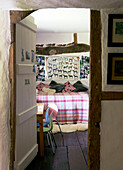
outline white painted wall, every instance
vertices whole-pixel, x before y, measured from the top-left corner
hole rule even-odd
[[[100,166],[101,164],[100,170],[123,170],[123,101],[102,101],[102,106],[101,121],[101,151]]]
[[[39,44],[37,43],[42,44],[52,43],[61,44],[65,44],[70,43],[74,41],[74,36],[73,34],[75,33],[43,33],[37,32],[36,37],[36,43]],[[90,43],[90,32],[85,32],[81,33],[77,33],[78,44],[79,43],[84,43],[89,45]]]
[[[122,170],[123,168],[123,142],[123,131],[122,133],[123,125],[122,121],[123,119],[123,100],[119,101],[102,101],[101,123],[101,139],[100,144],[101,142],[100,155],[100,170]],[[102,82],[102,90],[105,91],[123,91],[123,85],[107,85],[107,64],[108,54],[109,52],[118,53],[123,53],[123,48],[121,47],[107,47],[108,27],[108,14],[113,13],[123,13],[123,8],[121,9],[117,9],[103,10],[101,11],[102,21]]]
[[[8,69],[9,55],[10,36],[10,20],[9,11],[4,11],[0,10],[0,49],[0,170],[9,170],[9,164],[10,146],[10,124],[9,120],[10,104],[10,92],[9,75]]]
[[[39,44],[37,43],[41,44],[45,44],[52,43],[60,44],[63,43],[61,44],[73,42],[74,40],[73,34],[71,33],[43,33],[37,32],[36,37],[36,43]]]
[[[83,32],[81,33],[77,33],[78,44],[79,43],[84,43],[90,45],[90,32]]]

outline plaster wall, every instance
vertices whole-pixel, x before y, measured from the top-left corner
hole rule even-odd
[[[36,36],[36,43],[43,44],[53,43],[60,44],[65,44],[70,43],[74,41],[74,38],[73,33],[40,33],[38,32]],[[78,44],[79,43],[84,43],[89,45],[90,43],[90,32],[85,32],[81,33],[77,33]]]
[[[46,45],[44,44],[53,43],[60,44],[69,43],[74,41],[73,34],[71,33],[40,33],[40,32],[36,34],[36,43],[42,44]]]
[[[102,109],[101,114],[101,135],[100,146],[101,144],[100,151],[100,170],[122,170],[123,168],[123,148],[122,144],[123,138],[123,131],[122,133],[123,125],[122,121],[123,119],[123,100],[119,100],[121,101],[102,101],[101,104]],[[108,53],[123,53],[123,48],[121,47],[107,47],[108,27],[108,14],[114,14],[123,13],[123,7],[122,9],[118,8],[120,9],[101,10],[102,28],[102,91],[123,91],[123,85],[107,85],[107,69]]]
[[[9,56],[10,35],[10,20],[9,11],[4,11],[0,10],[0,49],[0,170],[9,170],[9,162],[10,144],[10,129],[9,124],[10,124],[9,120],[10,100],[9,98],[10,94],[10,89],[8,68]]]
[[[6,0],[4,1],[0,1],[0,8],[5,9],[18,9],[16,8],[23,9],[31,9],[48,8],[59,8],[63,7],[68,8],[74,8],[72,7],[79,8],[90,8],[95,9],[114,8],[118,8],[122,6],[123,8],[123,1],[121,0],[108,0],[108,4],[107,1],[97,0],[96,1],[94,0],[63,0],[64,1],[58,0],[45,0],[47,1],[39,0]]]
[[[100,163],[100,170],[122,170],[123,168],[123,122],[122,124],[123,116],[123,101],[102,101],[102,105],[101,122],[101,148]]]

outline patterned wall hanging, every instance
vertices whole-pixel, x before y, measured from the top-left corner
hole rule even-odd
[[[48,57],[47,60],[47,78],[51,78],[66,79],[70,79],[68,78],[72,79],[79,78],[79,57],[69,56],[71,57],[65,56],[57,56],[53,57]]]

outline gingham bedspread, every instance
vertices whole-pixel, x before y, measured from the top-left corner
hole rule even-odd
[[[57,119],[58,120],[60,124],[77,123],[88,123],[89,105],[89,97],[88,93],[83,92],[79,92],[75,93],[76,92],[68,93],[56,93],[52,95],[53,94],[47,94],[43,92],[41,92],[36,96],[37,100],[37,103],[44,103],[45,105],[45,111],[47,106],[50,103],[54,103],[56,104],[58,108],[58,112]]]

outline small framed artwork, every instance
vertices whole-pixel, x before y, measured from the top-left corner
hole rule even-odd
[[[108,56],[108,67],[107,80],[107,84],[116,84],[118,85],[123,84],[123,53],[109,53]]]
[[[34,62],[34,50],[31,50],[31,62]]]
[[[30,52],[26,51],[26,59],[29,60],[30,60]]]
[[[23,63],[24,59],[24,49],[22,47],[21,52],[21,60]]]
[[[108,46],[111,47],[123,47],[123,14],[109,14],[108,23]]]

